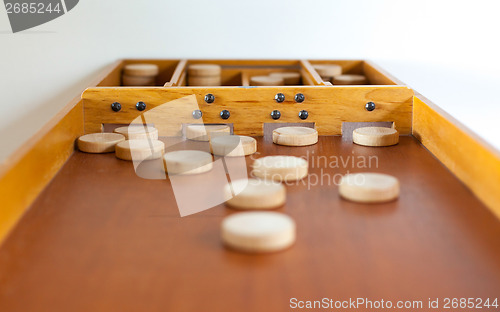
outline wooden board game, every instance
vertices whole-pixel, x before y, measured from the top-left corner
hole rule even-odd
[[[289,311],[292,298],[299,300],[343,299],[361,297],[392,300],[427,300],[432,297],[471,297],[496,298],[500,292],[500,154],[421,95],[368,61],[315,60],[124,60],[111,65],[81,96],[70,103],[0,168],[0,195],[3,202],[0,218],[0,311]],[[145,179],[137,174],[131,162],[117,159],[113,153],[91,154],[75,150],[75,142],[82,134],[113,131],[116,127],[132,124],[153,124],[167,149],[199,149],[209,143],[182,139],[187,124],[229,124],[232,133],[254,137],[257,141],[257,153],[244,157],[248,173],[255,158],[274,155],[305,157],[309,159],[309,175],[300,182],[286,186],[286,204],[272,211],[283,213],[295,219],[297,237],[292,247],[268,255],[243,253],[224,247],[220,237],[220,224],[225,217],[239,212],[222,203],[205,211],[181,217],[170,178]],[[401,182],[398,200],[377,204],[354,203],[341,198],[334,180],[349,172],[367,171],[394,175]],[[399,144],[383,147],[354,145],[348,134],[341,132],[349,123],[388,123],[400,133]],[[275,145],[268,130],[284,125],[302,125],[315,128],[319,135],[318,143],[306,146]],[[122,86],[122,72],[125,65],[138,63],[156,64],[159,70],[153,86]],[[187,86],[189,64],[216,64],[221,67],[220,86]],[[365,85],[336,85],[324,80],[313,67],[317,64],[339,64],[345,74],[365,75]],[[301,77],[300,85],[250,87],[250,77],[274,72],[298,72]],[[210,172],[191,176],[193,185],[210,177]],[[162,168],[161,159],[144,163],[152,168]],[[204,196],[202,190],[192,188],[193,197]],[[363,165],[361,159],[377,162]]]

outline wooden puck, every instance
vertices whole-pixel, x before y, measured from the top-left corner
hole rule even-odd
[[[280,77],[284,80],[284,84],[287,85],[300,85],[301,83],[301,77],[300,73],[294,72],[275,72],[268,75],[271,77]]]
[[[189,76],[188,79],[188,85],[191,86],[221,86],[221,78],[220,76],[210,77],[203,77]]]
[[[225,186],[224,191],[224,195],[226,200],[226,204],[231,207],[237,209],[272,209],[283,205],[286,200],[286,191],[285,187],[282,183],[267,180],[251,179],[242,179],[240,180],[233,181]]]
[[[216,76],[220,77],[221,73],[221,66],[214,64],[192,64],[188,66],[188,77],[191,76],[195,76],[199,77],[204,76]]]
[[[343,74],[342,73],[342,68],[340,65],[332,64],[315,64],[317,65],[313,65],[313,66],[316,71],[322,78],[326,78],[328,80],[335,76]]]
[[[276,181],[295,181],[304,178],[308,173],[308,162],[302,158],[291,156],[269,156],[257,159],[253,163],[252,175],[258,178]]]
[[[153,86],[156,84],[156,80],[155,76],[135,76],[123,75],[122,78],[122,85],[125,86]]]
[[[365,76],[361,75],[349,75],[345,75],[334,76],[331,82],[335,85],[362,85],[367,83],[367,80]]]
[[[115,153],[117,158],[124,160],[132,160],[137,161],[157,159],[161,158],[164,152],[164,144],[162,141],[154,140],[127,140],[117,144],[115,148]]]
[[[143,77],[145,76],[149,77],[158,75],[159,71],[159,69],[157,65],[153,64],[129,64],[124,66],[123,73],[124,75],[133,76],[139,76]]]
[[[376,173],[358,173],[354,174],[350,174],[343,176],[339,185],[339,193],[341,197],[351,201],[363,203],[377,203],[391,201],[397,198],[400,192],[399,182],[397,178],[389,175]]]
[[[290,217],[281,213],[264,211],[252,212],[244,212],[233,214],[225,218],[221,225],[221,236],[224,243],[229,248],[240,251],[252,253],[262,253],[283,250],[291,246],[295,242],[296,236],[296,226],[294,220]]]
[[[158,130],[154,127],[150,126],[134,125],[129,126],[114,128],[114,132],[124,135],[127,140],[138,140],[149,139],[158,140]]]
[[[393,128],[381,127],[361,127],[363,128],[358,128],[353,131],[353,142],[359,145],[368,146],[389,146],[393,145],[398,144],[399,140],[399,132]]]
[[[212,137],[216,137],[221,136],[230,135],[230,127],[227,125],[212,125],[196,124],[191,125],[186,125],[186,138],[190,140],[208,142]]]
[[[165,170],[168,174],[175,174],[186,175],[203,173],[211,170],[213,167],[212,155],[208,153],[203,151],[193,150],[182,150],[178,151],[174,151],[166,153],[163,157],[164,164]]]
[[[257,151],[257,143],[255,139],[247,136],[229,135],[223,136],[217,136],[210,139],[210,143],[211,151],[214,155],[221,156],[228,156],[232,157],[237,156],[245,156],[253,154]]]
[[[125,138],[123,135],[115,133],[91,133],[93,134],[88,134],[78,137],[77,144],[80,151],[88,153],[104,153],[115,152],[115,145],[125,140]]]
[[[250,78],[250,85],[253,86],[282,86],[286,83],[284,83],[284,79],[282,77],[272,76],[274,77],[268,76],[254,76]]]
[[[318,133],[315,129],[307,127],[291,126],[293,127],[284,127],[278,128],[273,131],[272,137],[275,144],[289,146],[304,146],[316,144],[318,141]]]

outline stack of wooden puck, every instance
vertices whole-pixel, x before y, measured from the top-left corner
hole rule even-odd
[[[354,74],[343,74],[342,66],[334,64],[316,64],[312,66],[321,77],[325,81],[331,82],[334,85],[363,85],[368,83],[367,79],[364,75]]]
[[[315,64],[317,65],[313,65],[313,66],[316,71],[321,77],[323,81],[327,81],[332,82],[332,79],[336,76],[342,75],[342,68],[340,65],[332,64]]]
[[[268,75],[264,75],[252,76],[250,79],[250,86],[272,86],[293,85],[301,85],[301,77],[300,73],[296,72],[273,72]]]
[[[154,64],[130,64],[124,66],[123,70],[122,79],[122,86],[152,86],[156,85],[156,78],[159,72],[158,66]]]
[[[331,81],[333,85],[363,85],[369,83],[364,75],[348,74],[344,74],[342,75],[334,76]]]
[[[221,66],[214,64],[193,64],[188,66],[188,86],[221,86]]]

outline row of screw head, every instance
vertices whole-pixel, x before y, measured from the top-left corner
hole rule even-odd
[[[215,101],[215,97],[214,95],[209,93],[210,94],[206,94],[204,98],[205,102],[209,104],[213,103]],[[281,103],[285,101],[285,95],[282,93],[277,93],[274,98],[276,102]],[[301,103],[304,102],[305,98],[304,94],[301,93],[297,93],[294,98],[297,103]]]
[[[116,112],[120,111],[122,107],[120,103],[119,102],[115,102],[111,104],[111,109],[115,112]],[[146,104],[142,101],[140,101],[136,103],[136,109],[139,111],[144,111],[146,108]]]
[[[142,101],[136,102],[136,109],[143,112],[146,108],[146,104]],[[122,107],[119,102],[115,102],[111,104],[112,110],[116,112],[120,111]],[[368,111],[373,111],[375,108],[375,103],[371,102],[365,103],[365,109]],[[230,116],[230,112],[227,110],[223,110],[220,114],[222,119],[228,119]],[[281,113],[277,110],[274,110],[271,114],[272,119],[278,119],[281,117]],[[300,119],[307,119],[308,115],[308,111],[302,110],[299,114]],[[196,109],[193,113],[193,118],[197,119],[201,118],[201,111]],[[281,92],[276,95],[276,101],[280,102],[284,101],[284,96]],[[212,96],[210,104],[215,100],[212,94],[208,94],[205,98],[205,101],[207,101],[207,96],[211,95]],[[282,95],[283,100],[278,101],[278,96]],[[296,95],[296,101],[299,94],[304,96],[300,93]],[[199,111],[199,118],[198,113],[194,114]],[[281,100],[281,96],[279,97]]]
[[[276,120],[280,118],[282,113],[278,110],[273,110],[270,115],[272,119]],[[220,117],[225,120],[230,118],[230,112],[227,110],[222,110],[220,113]],[[300,119],[304,120],[308,118],[309,114],[306,110],[301,110],[298,115]],[[201,118],[203,114],[201,110],[194,110],[192,113],[193,118],[197,119]]]

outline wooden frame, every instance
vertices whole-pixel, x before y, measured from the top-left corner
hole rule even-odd
[[[345,87],[311,86],[279,87],[235,88],[226,87],[204,88],[187,87],[181,88],[89,88],[82,95],[84,105],[86,133],[100,132],[103,124],[113,123],[120,124],[128,124],[143,113],[148,122],[157,125],[161,136],[179,136],[182,123],[202,122],[191,117],[193,110],[200,109],[203,114],[203,122],[208,123],[229,122],[235,124],[235,133],[245,135],[262,135],[264,122],[315,122],[320,135],[340,135],[342,122],[347,121],[394,121],[397,128],[402,134],[411,134],[413,91],[407,87],[393,86],[349,86]],[[134,107],[138,101],[144,101],[147,105],[146,111],[140,112]],[[111,111],[110,105],[114,102],[120,102],[123,108],[118,112]],[[274,110],[280,110],[282,118],[273,121],[269,114]],[[204,100],[205,94],[214,94],[216,101],[208,105]],[[294,96],[298,93],[304,94],[306,99],[303,103],[295,103]],[[278,104],[274,99],[277,93],[284,93],[286,101]],[[365,104],[371,101],[376,104],[377,109],[370,112],[365,109]],[[221,110],[230,110],[231,117],[224,121],[220,116]],[[300,110],[308,110],[309,118],[303,121],[299,118]],[[181,99],[186,101],[180,103]]]
[[[71,102],[36,134],[0,166],[0,195],[3,200],[3,208],[0,214],[0,243],[4,239],[33,201],[72,154],[75,138],[84,133],[100,131],[102,123],[128,123],[141,114],[133,106],[140,99],[148,101],[148,111],[165,102],[189,96],[194,97],[204,114],[204,123],[220,122],[218,112],[224,107],[230,107],[233,111],[231,119],[237,133],[260,135],[262,122],[274,122],[267,118],[270,109],[279,106],[284,116],[280,122],[297,122],[296,113],[304,106],[312,112],[310,122],[314,122],[322,135],[339,135],[342,121],[395,121],[398,129],[404,134],[412,134],[483,201],[499,218],[500,216],[500,153],[478,138],[470,131],[419,94],[413,95],[413,91],[372,63],[365,61],[293,61],[259,60],[243,61],[248,66],[273,66],[298,68],[310,86],[286,87],[239,88],[227,87],[204,88],[182,87],[185,79],[185,68],[188,63],[216,62],[233,67],[236,73],[242,65],[242,61],[232,60],[121,60],[111,66],[85,91],[81,100],[77,98]],[[122,68],[125,64],[144,62],[159,64],[160,68],[157,84],[162,85],[166,82],[167,87],[141,88],[119,88]],[[323,84],[312,67],[314,63],[328,62],[342,65],[345,71],[352,73],[365,73],[371,82],[379,85],[344,87]],[[255,105],[255,117],[247,122],[240,112],[249,105]],[[120,113],[113,113],[108,106],[115,100],[121,101],[124,108]],[[293,95],[298,92],[305,93],[307,101],[302,104],[292,103]],[[377,105],[377,111],[367,113],[362,106],[368,101],[374,101]],[[216,102],[211,105],[204,103],[203,96],[208,92],[216,95]],[[278,104],[272,100],[277,92],[285,93],[287,102]],[[179,122],[194,121],[186,115]],[[177,134],[167,129],[163,134]]]

